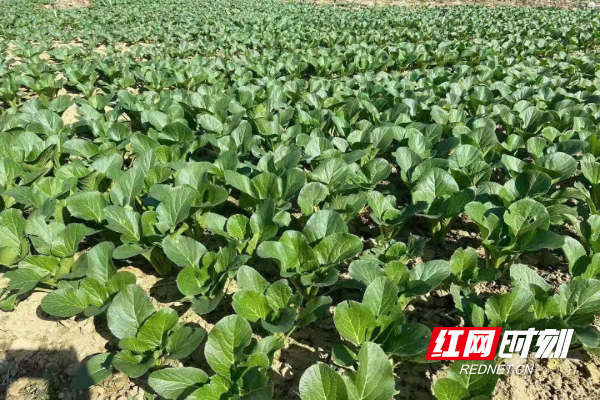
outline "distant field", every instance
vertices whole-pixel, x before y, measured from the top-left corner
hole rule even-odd
[[[370,6],[401,6],[434,7],[456,6],[467,5],[474,5],[492,7],[519,6],[530,7],[546,7],[569,8],[595,7],[595,2],[576,0],[463,0],[442,0],[438,1],[418,0],[304,0],[313,4],[328,5],[333,4],[343,7]]]

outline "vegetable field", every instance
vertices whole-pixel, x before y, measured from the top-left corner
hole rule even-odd
[[[342,6],[263,0],[99,0],[84,8],[63,8],[28,0],[3,0],[0,9],[0,397],[42,399],[57,398],[378,400],[399,399],[571,399],[600,397],[600,332],[597,327],[600,307],[600,18],[594,9],[577,9],[461,6],[439,8]],[[531,377],[459,374],[463,362],[424,360],[434,326],[575,330],[567,360],[529,360],[537,370]],[[18,386],[19,378],[35,375],[48,382]],[[73,351],[57,364],[50,355]]]

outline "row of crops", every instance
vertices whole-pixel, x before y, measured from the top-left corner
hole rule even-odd
[[[432,326],[429,321],[409,322],[404,313],[412,301],[432,294],[451,297],[463,326],[500,326],[511,329],[573,328],[572,348],[599,353],[600,336],[593,323],[600,310],[600,119],[599,18],[592,10],[463,7],[431,9],[385,7],[349,8],[269,1],[203,0],[95,1],[91,8],[52,11],[31,0],[1,2],[0,12],[0,265],[9,285],[0,291],[0,309],[9,312],[34,291],[48,291],[41,304],[42,311],[57,318],[104,318],[118,345],[90,359],[73,380],[77,390],[100,382],[116,371],[145,380],[155,394],[167,399],[272,399],[271,365],[295,333],[333,318],[337,343],[328,359],[301,372],[298,393],[303,400],[393,399],[400,385],[396,371],[424,361]],[[132,264],[152,266],[145,270],[176,281],[180,301],[202,317],[231,306],[235,313],[220,319],[210,331],[180,321],[181,310],[158,306],[123,267]],[[431,388],[438,399],[490,398],[499,377],[489,374],[470,380],[458,374],[460,361]],[[521,261],[524,254],[550,251],[568,265],[568,282],[558,285]],[[476,238],[467,245],[453,234],[458,223]],[[190,363],[189,355],[202,350],[210,370]],[[502,295],[485,292],[486,284],[507,287]],[[425,250],[434,249],[435,258],[422,262]],[[457,250],[446,251],[451,240]]]

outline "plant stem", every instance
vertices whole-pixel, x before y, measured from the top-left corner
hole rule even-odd
[[[230,285],[233,280],[228,278],[225,284],[223,291],[224,294],[226,294],[228,289]]]
[[[597,210],[599,205],[600,205],[600,185],[592,185],[592,201],[594,206],[593,210],[595,211]]]
[[[501,271],[503,276],[508,272],[511,266],[514,262],[520,255],[521,254],[517,254],[510,258],[508,262],[506,262]]]
[[[188,227],[187,223],[183,223],[183,224],[175,233],[174,231],[174,235],[180,235],[185,232],[189,229],[189,225]]]
[[[284,342],[288,342],[287,341],[292,334],[296,329],[297,327],[294,325],[284,336]]]
[[[294,276],[290,278],[290,280],[298,292],[304,295],[306,294],[307,295],[306,291],[301,284],[297,281],[298,277],[296,276]]]
[[[446,230],[441,220],[434,220],[429,222],[431,234],[433,244],[439,244],[443,242],[446,236]]]
[[[136,196],[135,198],[136,202],[140,207],[143,211],[145,208],[140,198],[138,197],[140,196]]]

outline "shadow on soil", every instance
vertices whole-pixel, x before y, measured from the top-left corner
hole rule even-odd
[[[56,399],[62,398],[69,399],[86,400],[91,399],[89,390],[75,391],[70,388],[72,378],[65,373],[65,367],[78,358],[75,350],[55,351],[19,350],[9,350],[4,354],[4,358],[0,363],[0,400],[8,399],[8,390],[11,385],[21,379],[31,379],[39,381],[27,388],[27,394],[19,392],[17,399],[31,398],[35,399],[39,398]],[[43,359],[43,363],[37,362]]]

